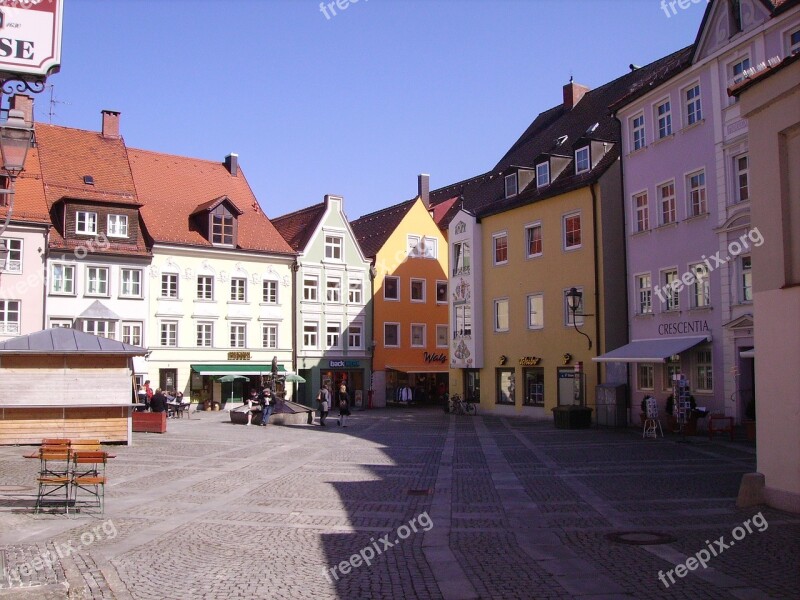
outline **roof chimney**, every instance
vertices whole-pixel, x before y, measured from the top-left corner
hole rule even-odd
[[[23,94],[14,94],[10,100],[10,109],[23,111],[24,117],[24,121],[29,124],[33,123],[33,100],[30,96]]]
[[[238,176],[238,154],[234,153],[231,153],[225,157],[225,166],[230,173],[234,177]]]
[[[101,110],[102,118],[102,136],[105,138],[111,138],[116,139],[120,137],[119,129],[120,113],[119,111],[105,110]]]
[[[563,87],[563,96],[564,106],[568,111],[575,107],[586,93],[590,91],[590,88],[579,84],[574,83],[571,76],[569,83]]]
[[[426,209],[430,209],[429,184],[429,174],[418,174],[418,194],[422,201]]]

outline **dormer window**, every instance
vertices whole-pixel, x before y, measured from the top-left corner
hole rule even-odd
[[[516,173],[505,176],[505,198],[509,198],[517,195],[518,191],[517,174]]]
[[[235,224],[233,216],[224,206],[220,205],[211,212],[211,231],[212,243],[216,245],[228,245],[232,246],[234,243],[234,234]]]
[[[97,213],[84,211],[76,211],[76,223],[75,230],[76,234],[97,235]]]
[[[590,157],[589,146],[576,150],[575,155],[575,169],[576,175],[590,170]]]
[[[203,236],[215,246],[224,246],[235,247],[237,243],[237,218],[244,213],[226,196],[222,196],[198,206],[191,216],[195,226]]]
[[[550,173],[549,162],[544,162],[536,165],[536,172],[537,188],[544,187],[550,183]]]
[[[109,214],[107,224],[107,233],[109,237],[128,237],[128,219],[127,215],[113,214]]]

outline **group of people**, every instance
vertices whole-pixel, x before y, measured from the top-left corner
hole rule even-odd
[[[179,391],[174,394],[169,390],[165,391],[158,387],[154,392],[150,385],[150,381],[146,380],[143,385],[139,385],[137,391],[137,397],[140,403],[145,405],[143,410],[156,413],[169,412],[170,405],[180,405],[185,404],[183,392]],[[178,415],[174,414],[168,415],[168,419]]]
[[[319,391],[317,397],[320,413],[320,426],[326,426],[325,422],[333,401],[339,409],[339,415],[337,419],[337,425],[345,427],[347,426],[345,421],[346,417],[350,415],[350,399],[346,384],[342,382],[335,393],[332,392],[330,383],[326,383]]]
[[[250,396],[247,401],[247,426],[251,425],[254,412],[253,407],[259,405],[262,413],[261,420],[257,425],[266,427],[269,423],[269,419],[274,409],[276,398],[273,396],[271,388],[265,387],[260,392],[255,388],[250,391]]]

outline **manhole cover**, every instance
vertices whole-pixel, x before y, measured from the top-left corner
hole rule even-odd
[[[23,486],[7,485],[5,486],[0,486],[0,493],[9,492],[19,492],[31,490],[32,488],[28,486]]]
[[[631,545],[656,545],[673,543],[678,539],[671,535],[657,532],[635,531],[628,532],[620,532],[607,534],[606,538],[614,542]]]

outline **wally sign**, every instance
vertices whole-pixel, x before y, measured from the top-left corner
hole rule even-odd
[[[44,81],[48,75],[58,72],[60,68],[63,0],[0,0],[0,71],[5,75],[11,75],[20,79]]]

